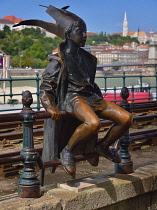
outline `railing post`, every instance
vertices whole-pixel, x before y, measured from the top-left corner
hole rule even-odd
[[[37,93],[36,91],[37,97],[37,109],[39,112],[40,108],[40,104],[39,93],[39,79],[40,81],[39,77],[39,73],[37,71],[36,76],[36,81]]]
[[[126,80],[125,70],[123,73],[122,79],[123,77],[123,87],[125,87],[125,82],[126,84],[125,80],[126,82],[125,78]]]
[[[34,122],[33,117],[35,112],[31,109],[30,105],[32,104],[33,100],[32,95],[30,91],[25,91],[23,94],[22,98],[22,102],[24,106],[24,107],[21,113],[22,114],[24,118],[23,123],[23,148],[21,152],[21,155],[23,158],[24,167],[23,172],[21,175],[21,180],[19,181],[18,190],[19,197],[27,198],[27,197],[31,198],[35,198],[40,196],[40,183],[38,179],[37,180],[37,175],[35,171],[35,165],[38,158],[38,155],[34,148],[33,135],[33,124]]]
[[[156,81],[155,88],[156,90],[156,96],[155,100],[157,100],[157,70],[155,75]]]
[[[104,87],[105,93],[107,90],[107,77],[108,76],[104,75]]]
[[[119,139],[120,143],[120,147],[119,154],[121,157],[121,163],[115,163],[115,172],[117,173],[121,173],[125,174],[132,173],[133,171],[133,163],[131,159],[131,156],[128,149],[130,143],[130,139],[129,130],[127,130],[125,134]],[[122,101],[119,105],[123,108],[129,112],[130,112],[130,105],[127,100],[127,99],[129,96],[129,92],[128,88],[124,87],[123,87],[121,91],[121,96],[123,100]]]
[[[9,81],[10,83],[10,97],[12,100],[13,95],[12,90],[12,82],[13,80],[11,76]]]

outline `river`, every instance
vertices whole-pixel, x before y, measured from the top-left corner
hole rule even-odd
[[[111,78],[107,78],[106,83],[106,88],[122,87],[123,85],[123,78],[115,78],[115,76],[114,76]],[[20,87],[25,86],[36,87],[36,81],[34,80],[23,80],[21,81],[13,81],[12,83],[13,87]],[[153,92],[155,92],[156,82],[156,78],[151,76],[151,77],[148,76],[144,76],[142,79],[142,83],[147,83],[153,88],[151,88]],[[125,86],[136,85],[138,84],[138,81],[140,77],[130,77],[125,79]],[[105,82],[104,78],[98,78],[96,77],[95,81],[101,89],[105,87]],[[6,87],[9,87],[9,83],[7,80],[6,85]],[[132,76],[134,76],[133,74]],[[110,77],[112,76],[108,76]],[[19,77],[18,79],[20,79]],[[2,84],[1,85],[2,87]]]

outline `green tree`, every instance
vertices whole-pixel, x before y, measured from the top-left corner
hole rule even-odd
[[[10,65],[13,67],[20,67],[20,57],[16,55],[17,56],[12,56],[11,58],[11,62]]]
[[[10,27],[8,25],[4,25],[3,29],[4,33],[9,33],[10,35],[11,32]]]
[[[46,53],[42,44],[38,43],[33,44],[30,48],[30,57],[34,58],[38,58],[42,60],[46,59]]]
[[[4,39],[5,37],[5,32],[4,31],[0,31],[0,39]]]
[[[22,37],[24,38],[20,40],[19,46],[21,50],[24,50],[32,46],[34,42],[33,41],[31,38],[26,36],[27,37]]]

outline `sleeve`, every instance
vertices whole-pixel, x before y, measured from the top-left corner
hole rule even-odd
[[[97,95],[103,99],[103,96],[101,91],[99,87],[95,82],[94,84],[94,91]]]
[[[56,106],[57,101],[57,97],[56,92],[58,78],[61,67],[61,63],[57,60],[53,58],[45,70],[42,76],[42,79],[40,87],[40,99],[43,106],[46,109],[52,106]]]

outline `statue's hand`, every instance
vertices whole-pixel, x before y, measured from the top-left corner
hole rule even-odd
[[[48,108],[47,107],[47,111],[51,114],[51,118],[56,121],[57,120],[61,119],[60,118],[60,114],[59,110],[54,106],[52,106]]]

